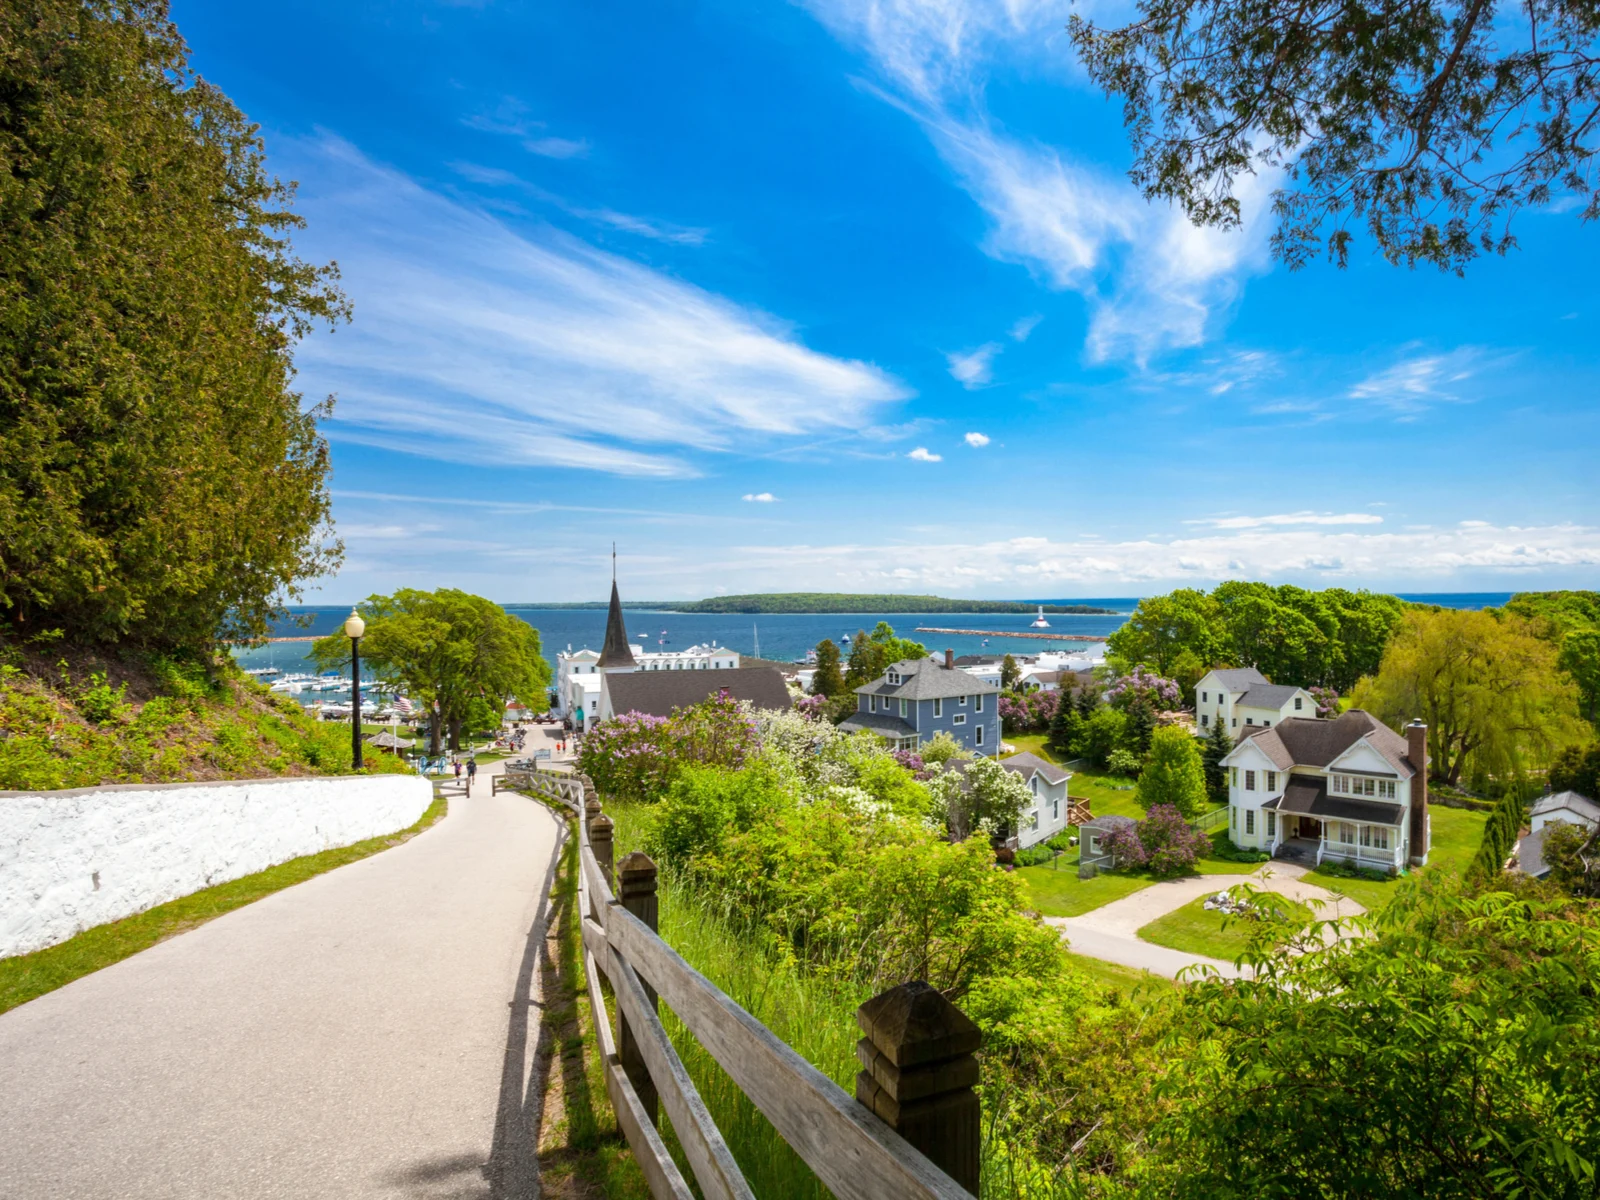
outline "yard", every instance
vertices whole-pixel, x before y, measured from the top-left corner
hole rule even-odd
[[[1205,910],[1205,897],[1200,897],[1138,929],[1138,936],[1146,941],[1185,953],[1201,955],[1232,962],[1244,952],[1258,927],[1257,920]],[[1282,940],[1311,920],[1313,915],[1308,907],[1278,895],[1268,894],[1256,901],[1278,915],[1273,920],[1281,926]]]

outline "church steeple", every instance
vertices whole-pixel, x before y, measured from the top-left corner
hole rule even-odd
[[[631,653],[629,646],[616,579],[616,553],[613,545],[613,580],[605,638],[601,654],[596,665],[599,670],[618,670],[637,669],[637,664]]]

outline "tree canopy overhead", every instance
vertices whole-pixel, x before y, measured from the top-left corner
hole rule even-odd
[[[1515,6],[1490,0],[1243,0],[1139,0],[1137,21],[1107,29],[1074,15],[1069,32],[1094,82],[1121,98],[1136,159],[1130,175],[1147,197],[1175,201],[1199,225],[1231,226],[1240,223],[1239,177],[1260,171],[1285,182],[1274,196],[1276,255],[1296,268],[1323,251],[1344,267],[1358,225],[1391,263],[1429,263],[1459,272],[1481,252],[1504,253],[1515,245],[1510,223],[1519,211],[1574,197],[1585,221],[1600,216],[1600,196],[1592,160],[1600,136],[1600,10],[1594,0],[1532,0]]]
[[[316,268],[294,258],[288,235],[301,221],[287,210],[292,190],[267,174],[257,130],[220,91],[194,74],[163,0],[20,0],[0,6],[0,618],[21,635],[57,629],[84,640],[187,647],[262,635],[278,602],[338,559],[327,537],[327,449],[292,383],[292,341],[318,321],[341,319],[345,310],[332,267]]]

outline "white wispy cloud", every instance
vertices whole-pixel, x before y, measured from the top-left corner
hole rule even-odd
[[[964,440],[968,446],[976,448],[980,448],[988,446],[991,441],[989,436],[980,432],[969,432],[964,435]]]
[[[706,229],[679,225],[606,208],[595,209],[573,204],[562,197],[507,170],[464,161],[450,163],[451,169],[463,178],[482,185],[515,189],[581,219],[662,242],[691,245],[704,244],[708,233]]]
[[[942,462],[942,456],[931,452],[925,447],[919,446],[907,453],[906,457],[918,461],[933,463]]]
[[[763,492],[759,493],[747,493],[743,495],[742,500],[746,502],[767,503],[773,503],[777,499],[773,493],[769,492]]]
[[[1048,44],[1058,62],[1071,63],[1070,49],[1052,41],[1072,8],[1069,0],[1010,0],[1002,5],[970,0],[808,0],[809,9],[842,40],[860,47],[873,59],[886,84],[882,96],[919,120],[944,158],[991,221],[983,247],[992,257],[1026,266],[1050,286],[1082,293],[1092,313],[1085,349],[1092,359],[1130,358],[1142,362],[1163,349],[1200,344],[1218,313],[1232,304],[1244,276],[1266,265],[1261,219],[1269,184],[1259,176],[1246,177],[1238,186],[1247,224],[1239,233],[1194,228],[1179,211],[1147,204],[1124,178],[1055,147],[1011,135],[995,124],[982,99],[991,62],[1036,56]]]
[[[317,212],[302,252],[338,259],[357,314],[351,326],[306,340],[296,355],[305,391],[340,396],[329,435],[451,461],[544,464],[636,475],[685,476],[696,472],[674,449],[747,450],[756,442],[869,429],[885,406],[911,395],[902,383],[871,364],[811,351],[783,322],[549,228],[514,231],[484,212],[425,189],[334,138],[303,146],[304,208]]]
[[[993,360],[1001,350],[999,343],[991,342],[969,352],[947,354],[949,374],[970,390],[993,381]]]
[[[1009,336],[1016,342],[1025,342],[1034,330],[1043,319],[1042,314],[1034,314],[1020,319],[1014,323],[1009,332]]]
[[[1442,403],[1460,403],[1465,399],[1458,386],[1471,378],[1483,362],[1483,352],[1474,347],[1462,347],[1446,353],[1415,353],[1384,369],[1369,375],[1350,388],[1348,398],[1370,402],[1405,417],[1413,416]]]
[[[587,140],[550,135],[545,122],[532,118],[526,105],[513,97],[504,97],[491,112],[470,114],[461,122],[469,127],[487,133],[516,138],[526,151],[540,156],[561,159],[586,155],[591,147]]]
[[[523,143],[525,149],[534,154],[546,157],[561,159],[583,156],[587,154],[590,148],[588,141],[583,139],[570,139],[552,136],[529,139]]]
[[[1257,516],[1227,516],[1185,521],[1184,524],[1203,524],[1219,529],[1245,529],[1276,526],[1294,526],[1301,525],[1324,526],[1372,525],[1383,524],[1383,517],[1370,513],[1351,513],[1339,514],[1303,511],[1294,513]]]

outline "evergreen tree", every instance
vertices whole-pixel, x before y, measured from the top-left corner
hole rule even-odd
[[[1227,799],[1227,771],[1221,762],[1233,749],[1233,741],[1220,718],[1210,729],[1202,748],[1202,758],[1206,780],[1207,792],[1215,804],[1225,803]]]
[[[1008,653],[1004,656],[1001,666],[1001,687],[1003,691],[1014,691],[1020,680],[1021,673],[1020,668],[1012,654]]]
[[[1147,693],[1140,691],[1128,705],[1126,710],[1127,722],[1124,747],[1141,760],[1149,753],[1156,728],[1156,719],[1153,705]]]
[[[882,644],[875,642],[863,631],[858,631],[853,641],[845,672],[845,685],[852,689],[870,682],[882,675],[886,667],[885,650]]]
[[[1055,752],[1064,756],[1070,756],[1082,722],[1075,698],[1069,690],[1062,693],[1056,712],[1050,723],[1048,741],[1050,746]]]
[[[845,691],[845,681],[842,674],[839,649],[831,639],[825,639],[816,646],[816,666],[811,688],[812,694],[827,697],[833,697]]]

